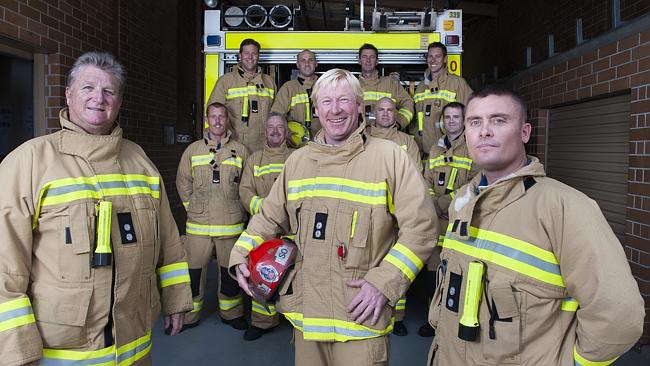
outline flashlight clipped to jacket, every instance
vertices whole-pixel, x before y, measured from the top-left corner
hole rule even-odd
[[[92,266],[95,267],[108,266],[112,265],[111,235],[110,234],[111,228],[112,206],[112,202],[106,201],[100,201],[97,206],[96,244],[95,253],[94,251]]]
[[[479,326],[478,312],[483,289],[483,278],[485,267],[484,263],[479,261],[471,261],[469,265],[463,305],[463,312],[459,321],[458,336],[461,339],[467,341],[475,341],[479,333]]]

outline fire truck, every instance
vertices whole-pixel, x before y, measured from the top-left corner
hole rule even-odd
[[[358,71],[357,55],[359,47],[365,43],[371,43],[379,49],[379,75],[397,73],[402,84],[412,95],[426,68],[426,51],[429,44],[435,41],[444,43],[448,50],[447,67],[450,73],[460,75],[462,68],[462,11],[457,9],[436,11],[430,8],[420,11],[386,11],[374,7],[371,30],[365,30],[363,15],[363,1],[361,1],[361,19],[346,19],[344,31],[301,31],[293,27],[298,12],[292,7],[280,4],[268,8],[260,5],[233,6],[216,10],[206,10],[204,14],[204,27],[203,44],[205,70],[204,75],[204,103],[206,102],[218,78],[238,62],[239,44],[246,38],[256,39],[261,45],[259,63],[264,72],[274,77],[277,87],[297,76],[296,55],[305,48],[316,52],[320,73],[335,67]]]

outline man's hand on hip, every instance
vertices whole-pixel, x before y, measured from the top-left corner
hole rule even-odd
[[[358,324],[363,323],[372,314],[371,324],[374,325],[378,320],[382,310],[388,301],[387,297],[371,284],[364,279],[347,281],[347,286],[361,289],[348,306],[347,311],[351,313],[352,319]]]

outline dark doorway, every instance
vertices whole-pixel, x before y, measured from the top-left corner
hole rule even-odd
[[[34,137],[34,113],[33,78],[33,61],[31,60],[0,53],[0,89],[0,161],[12,150],[27,140]]]

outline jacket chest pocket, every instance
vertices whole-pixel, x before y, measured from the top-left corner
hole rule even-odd
[[[239,186],[241,179],[241,168],[231,164],[236,164],[229,159],[221,163],[221,165],[219,169],[220,183],[224,193],[225,198],[229,200],[239,200]]]
[[[369,269],[371,249],[366,246],[369,239],[369,232],[371,228],[371,209],[367,207],[357,207],[340,205],[336,215],[336,239],[333,244],[337,246],[337,253],[342,262],[344,267],[350,269],[360,269],[365,270]]]
[[[72,205],[62,210],[60,218],[60,248],[57,252],[59,260],[58,265],[59,272],[58,277],[60,281],[72,283],[91,282],[91,243],[95,243],[95,205],[89,202]]]
[[[493,280],[488,286],[487,293],[488,302],[483,299],[483,304],[481,310],[481,336],[484,341],[481,341],[483,357],[487,360],[493,360],[503,364],[517,364],[521,361],[520,358],[522,334],[522,322],[520,308],[522,301],[522,293],[514,290],[508,282],[497,281]]]
[[[155,204],[151,198],[145,197],[133,199],[137,219],[137,225],[139,226],[138,239],[142,246],[143,256],[143,268],[154,268],[157,260],[157,248],[159,239],[158,226],[158,212]]]

